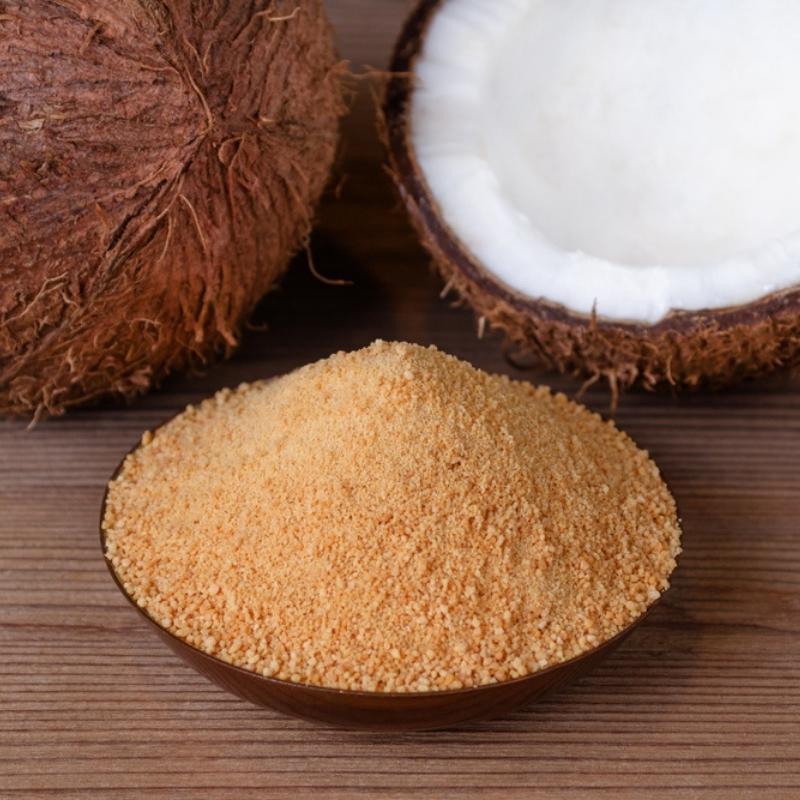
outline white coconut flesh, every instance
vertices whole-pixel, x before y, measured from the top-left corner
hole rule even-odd
[[[800,2],[796,0],[444,0],[429,25],[415,68],[417,79],[411,102],[411,139],[419,165],[442,219],[482,267],[503,284],[530,298],[544,298],[581,314],[597,313],[611,319],[656,323],[672,310],[714,309],[745,304],[800,282]]]

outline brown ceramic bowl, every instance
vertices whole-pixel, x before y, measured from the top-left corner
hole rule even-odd
[[[106,555],[105,537],[102,525],[108,493],[106,488],[100,513],[100,537],[105,563],[117,586],[127,600],[176,654],[201,674],[228,691],[255,704],[268,707],[292,716],[350,728],[391,731],[414,731],[447,728],[468,722],[501,716],[542,696],[592,669],[616,649],[645,618],[651,609],[611,639],[573,659],[520,678],[477,687],[448,691],[400,693],[339,690],[269,678],[225,662],[190,645],[161,626],[140,608],[124,588]],[[124,458],[110,479],[116,478],[122,467]]]

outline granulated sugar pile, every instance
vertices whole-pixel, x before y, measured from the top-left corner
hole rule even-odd
[[[225,390],[145,437],[110,486],[104,523],[108,556],[129,594],[157,622],[195,647],[242,667],[290,681],[350,689],[389,691],[443,690],[490,683],[528,674],[591,649],[637,619],[667,586],[679,549],[680,532],[674,502],[648,455],[600,417],[546,389],[487,374],[433,348],[378,342],[363,350],[335,356],[274,381]]]

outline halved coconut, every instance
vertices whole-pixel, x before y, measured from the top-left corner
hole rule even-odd
[[[479,314],[546,365],[608,379],[612,386],[723,383],[797,362],[800,353],[800,105],[796,100],[796,79],[800,72],[800,7],[795,0],[680,0],[669,2],[633,0],[422,0],[405,27],[396,51],[385,106],[391,168],[416,227],[446,280]]]

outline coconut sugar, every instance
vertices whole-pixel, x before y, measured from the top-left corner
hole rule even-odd
[[[674,502],[650,457],[610,423],[549,389],[488,374],[433,348],[378,341],[364,350],[336,355],[281,378],[222,391],[143,438],[109,488],[104,527],[108,557],[130,596],[159,624],[192,645],[229,663],[284,680],[345,689],[387,691],[449,690],[519,677],[578,655],[607,640],[639,617],[665,590],[679,550],[680,532]]]

